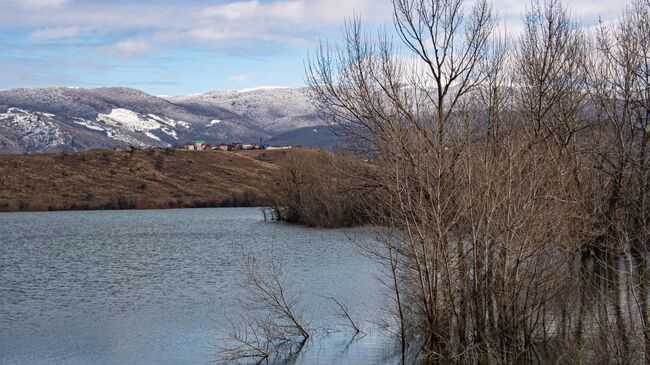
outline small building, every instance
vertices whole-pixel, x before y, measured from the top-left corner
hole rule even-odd
[[[229,148],[228,144],[223,143],[221,144],[216,148],[219,150],[224,151],[228,151],[229,149]]]
[[[191,143],[187,143],[182,146],[182,149],[187,150],[195,150],[196,148],[195,149],[195,144]]]
[[[203,140],[198,140],[192,144],[188,144],[184,145],[188,148],[185,149],[192,150],[204,151],[207,150],[213,150],[213,146]]]
[[[242,144],[241,147],[242,150],[251,150],[253,149],[253,145],[251,144]]]
[[[257,150],[261,149],[260,144],[256,143],[252,143],[252,148],[253,150]]]

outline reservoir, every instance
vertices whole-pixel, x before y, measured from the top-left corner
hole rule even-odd
[[[356,243],[371,239],[364,228],[325,230],[264,221],[261,211],[256,208],[240,209],[203,209],[21,213],[0,214],[0,364],[153,364],[207,364],[217,358],[229,330],[229,323],[244,314],[240,300],[246,294],[243,286],[245,261],[252,256],[262,266],[271,259],[280,264],[287,293],[299,298],[299,306],[314,335],[290,361],[294,364],[370,364],[399,362],[393,355],[394,340],[375,328],[388,314],[381,309],[388,307],[387,290],[379,281],[380,267],[365,255]],[[329,296],[345,304],[367,334],[354,337]]]

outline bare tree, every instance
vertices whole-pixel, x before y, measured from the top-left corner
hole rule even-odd
[[[400,334],[403,353],[411,343],[421,357],[435,360],[509,363],[521,361],[565,361],[569,358],[627,363],[640,359],[636,346],[642,338],[645,360],[650,361],[646,280],[648,236],[649,145],[650,119],[648,0],[637,0],[616,27],[602,26],[597,39],[592,43],[558,0],[532,1],[524,19],[524,31],[511,50],[508,41],[492,38],[495,19],[487,2],[478,0],[466,15],[461,0],[394,0],[394,22],[401,48],[385,32],[374,38],[363,32],[359,19],[345,25],[343,44],[336,47],[323,46],[308,65],[307,76],[313,97],[328,120],[372,165],[357,177],[376,199],[366,207],[369,221],[377,226],[379,246],[368,251],[386,267],[387,281],[395,299],[396,333]]]
[[[517,94],[524,120],[531,122],[528,128],[533,142],[551,139],[562,150],[571,143],[575,133],[586,126],[586,119],[581,112],[586,98],[585,87],[588,83],[584,69],[586,53],[586,40],[582,31],[569,16],[567,11],[559,0],[533,0],[524,19],[524,32],[519,40],[516,55],[515,80],[520,90]]]
[[[238,317],[239,321],[230,323],[230,329],[228,338],[219,353],[215,363],[224,364],[236,363],[243,361],[252,360],[256,363],[271,360],[278,360],[296,351],[300,351],[310,336],[309,332],[299,308],[299,298],[288,294],[283,282],[281,269],[275,259],[270,259],[268,268],[261,270],[254,257],[249,257],[246,266],[246,279],[244,284],[247,294],[242,300],[243,308],[247,311]]]
[[[625,303],[621,300],[613,301],[614,318],[604,317],[600,323],[604,331],[612,330],[619,335],[615,338],[605,337],[607,347],[624,349],[613,353],[623,361],[631,361],[635,355],[629,350],[639,345],[634,340],[640,332],[643,339],[642,345],[645,361],[650,362],[650,323],[648,318],[647,257],[650,240],[648,230],[650,134],[650,2],[646,0],[632,1],[620,21],[613,25],[601,25],[597,33],[591,79],[590,93],[598,111],[598,124],[592,140],[594,145],[593,156],[596,177],[604,188],[595,201],[596,213],[594,235],[600,244],[598,248],[602,262],[617,276],[609,282],[617,288],[627,288],[626,293],[629,321],[623,315]],[[621,268],[618,259],[621,255],[624,263]],[[633,319],[636,312],[639,316],[638,321]]]

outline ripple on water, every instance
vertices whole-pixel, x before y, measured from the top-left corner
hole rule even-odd
[[[219,324],[239,309],[237,298],[241,293],[241,262],[247,253],[267,258],[270,251],[282,264],[289,288],[303,295],[306,316],[317,325],[333,325],[336,313],[322,296],[334,295],[350,307],[351,312],[363,319],[376,318],[383,299],[374,277],[377,267],[362,255],[350,239],[368,239],[363,229],[324,230],[264,222],[258,209],[197,209],[192,210],[20,213],[0,214],[0,364],[191,364],[204,363],[212,358],[225,329]],[[318,364],[341,363],[367,364],[391,362],[391,340],[374,330],[372,334],[352,340],[349,333],[338,332],[312,340],[295,360],[299,364]]]

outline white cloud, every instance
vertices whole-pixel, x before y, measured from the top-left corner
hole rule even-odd
[[[42,28],[35,31],[31,34],[30,38],[36,40],[51,40],[56,39],[69,38],[74,37],[80,34],[80,29],[77,27],[72,26],[68,27],[52,27]]]
[[[223,20],[240,21],[254,21],[270,23],[281,21],[289,21],[303,23],[324,23],[340,22],[356,13],[360,14],[366,19],[373,21],[387,21],[391,19],[392,13],[389,1],[358,0],[288,0],[262,3],[258,0],[245,0],[209,7],[200,12],[203,18],[218,18]]]
[[[207,27],[199,27],[197,28],[191,29],[184,33],[184,38],[200,42],[218,42],[231,39],[237,39],[254,36],[254,34],[243,29],[241,30],[234,30],[225,28]]]
[[[107,54],[121,58],[132,58],[140,56],[150,51],[167,47],[181,47],[190,45],[201,46],[214,49],[235,49],[254,48],[260,53],[259,45],[268,46],[274,44],[281,44],[302,47],[314,47],[318,44],[313,40],[298,36],[287,35],[282,32],[275,33],[261,30],[261,28],[238,29],[209,26],[204,26],[186,30],[157,32],[152,34],[124,39],[106,48]],[[252,45],[257,42],[257,48]]]
[[[142,38],[137,38],[133,39],[129,39],[121,41],[116,44],[110,48],[109,53],[110,54],[119,58],[131,58],[139,56],[144,54],[150,51],[156,47],[155,43],[148,39]]]
[[[209,7],[202,12],[203,17],[215,17],[230,20],[243,20],[258,19],[262,17],[266,18],[281,19],[294,19],[305,15],[305,5],[304,1],[282,1],[264,4],[257,0],[244,1]]]
[[[239,74],[238,75],[234,75],[229,78],[230,81],[241,84],[242,83],[248,82],[250,80],[250,76],[249,75]]]
[[[260,44],[269,48],[278,45],[313,47],[319,38],[338,38],[344,20],[356,14],[365,22],[373,25],[386,24],[390,27],[392,19],[392,7],[389,0],[240,0],[207,7],[204,1],[188,0],[184,2],[117,2],[90,0],[85,1],[59,0],[0,0],[0,31],[18,29],[29,30],[32,41],[77,38],[89,32],[102,37],[101,41],[112,42],[111,46],[101,46],[111,55],[122,58],[138,57],[154,50],[189,45],[208,48],[245,50],[256,49]],[[597,21],[599,15],[606,19],[614,18],[620,14],[626,0],[565,0],[573,14],[586,24],[591,25]],[[494,0],[493,8],[498,11],[511,35],[521,31],[521,20],[528,0]],[[11,11],[14,6],[32,9],[28,11]]]
[[[71,0],[0,0],[0,5],[5,4],[13,5],[17,5],[24,8],[31,9],[51,8],[58,7],[67,3]]]

